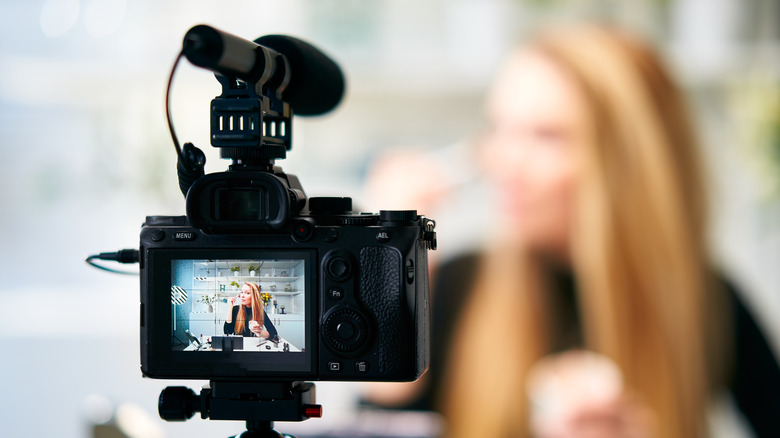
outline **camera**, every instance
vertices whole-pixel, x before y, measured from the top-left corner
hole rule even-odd
[[[171,131],[177,151],[180,188],[186,197],[186,216],[148,216],[140,232],[141,318],[141,366],[144,376],[155,378],[208,379],[221,382],[289,382],[309,380],[411,381],[419,377],[428,367],[430,318],[427,253],[436,247],[435,222],[410,209],[357,214],[349,197],[307,197],[298,178],[285,172],[274,163],[291,149],[293,113],[316,116],[336,106],[343,95],[344,77],[336,64],[312,45],[289,36],[269,35],[251,42],[204,25],[193,27],[185,37],[181,55],[196,65],[213,71],[223,90],[211,103],[211,142],[231,164],[226,172],[203,174],[204,154],[189,142],[180,148],[171,124]]]

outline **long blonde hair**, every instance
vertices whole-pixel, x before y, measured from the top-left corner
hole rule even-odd
[[[706,248],[707,210],[702,163],[697,151],[698,143],[682,94],[654,52],[631,36],[604,27],[583,26],[541,35],[531,46],[553,61],[573,77],[587,100],[592,134],[585,156],[584,174],[577,188],[577,213],[572,238],[572,257],[587,348],[612,358],[622,370],[627,387],[639,394],[658,416],[659,436],[674,438],[705,436],[704,418],[708,389],[704,320],[705,293],[712,285]],[[467,309],[491,309],[464,312],[456,333],[458,340],[450,355],[444,393],[439,401],[449,426],[447,437],[497,437],[520,436],[528,434],[528,408],[524,388],[526,373],[531,364],[549,352],[550,335],[547,331],[545,290],[549,290],[540,262],[517,248],[502,248],[485,256],[471,296]],[[481,353],[462,346],[479,344]]]
[[[265,317],[262,301],[261,287],[255,283],[247,282],[243,284],[249,286],[251,293],[251,298],[252,318],[263,326]],[[246,325],[246,315],[245,306],[239,303],[239,309],[237,313],[234,332],[237,334],[243,333]]]

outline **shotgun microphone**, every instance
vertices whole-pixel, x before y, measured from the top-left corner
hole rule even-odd
[[[189,30],[184,38],[182,53],[194,65],[211,70],[220,74],[253,83],[258,83],[264,86],[271,85],[281,92],[281,99],[289,103],[295,113],[299,115],[318,115],[328,112],[338,105],[344,93],[345,83],[343,73],[336,63],[321,51],[305,41],[287,35],[269,35],[261,37],[252,42],[206,25],[198,25]]]

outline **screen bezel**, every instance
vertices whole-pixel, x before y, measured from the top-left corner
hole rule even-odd
[[[268,380],[276,380],[287,377],[293,379],[314,377],[317,342],[315,335],[316,285],[316,250],[244,249],[149,249],[147,259],[148,285],[144,301],[147,314],[143,349],[147,349],[147,361],[144,372],[151,377],[172,378],[224,378]],[[170,297],[172,278],[172,261],[177,260],[196,260],[200,259],[231,260],[303,260],[305,264],[304,295],[304,341],[305,351],[290,353],[203,351],[205,352],[177,351],[172,350],[172,305]]]

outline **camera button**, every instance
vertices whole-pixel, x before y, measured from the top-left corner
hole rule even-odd
[[[327,272],[331,278],[337,281],[342,281],[349,277],[351,273],[351,267],[349,261],[343,257],[338,256],[331,259],[327,264]]]
[[[341,289],[337,287],[331,287],[328,291],[328,297],[332,300],[337,301],[341,300],[344,296],[344,291]]]
[[[350,340],[355,334],[355,327],[351,322],[345,321],[337,324],[336,331],[341,338],[345,340]]]
[[[388,242],[391,238],[391,234],[387,231],[386,230],[382,230],[378,232],[376,236],[376,240],[382,243]]]
[[[408,260],[406,264],[405,270],[406,274],[406,279],[409,284],[413,283],[415,274],[414,262],[412,260]]]
[[[156,230],[152,232],[151,238],[154,242],[158,242],[162,241],[165,237],[165,233],[161,230]]]
[[[314,226],[309,222],[305,220],[299,220],[294,226],[292,230],[294,238],[299,241],[305,241],[309,240],[312,236],[314,232]]]
[[[342,371],[342,366],[341,362],[337,361],[330,361],[328,364],[328,370],[332,372],[337,373]]]
[[[324,240],[329,243],[335,242],[339,238],[339,234],[337,230],[335,229],[329,229],[326,234]]]
[[[369,363],[366,361],[359,361],[355,363],[355,370],[359,373],[363,374],[368,372],[370,368]]]

